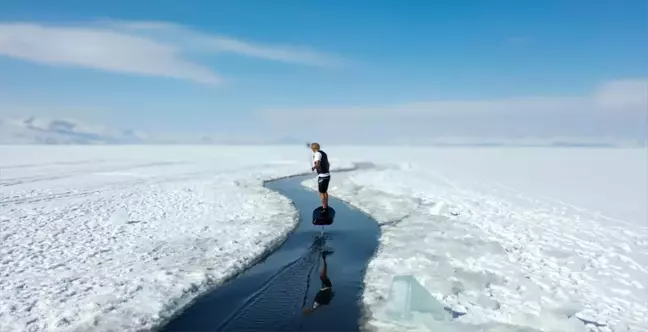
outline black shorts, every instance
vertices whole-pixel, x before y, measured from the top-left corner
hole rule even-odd
[[[328,188],[330,180],[330,176],[326,176],[328,177],[318,177],[318,189],[319,193],[327,193]]]

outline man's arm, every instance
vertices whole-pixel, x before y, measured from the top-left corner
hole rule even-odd
[[[314,168],[313,166],[312,170],[318,169],[320,166],[321,154],[320,152],[316,152],[314,156]]]

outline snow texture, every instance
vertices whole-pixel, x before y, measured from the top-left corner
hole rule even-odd
[[[365,157],[378,165],[376,169],[336,175],[331,182],[328,193],[353,204],[374,217],[381,225],[380,246],[366,273],[363,301],[370,313],[364,329],[386,331],[648,331],[648,291],[648,229],[645,218],[646,200],[646,150],[547,149],[342,149],[329,155]],[[387,310],[399,299],[389,299],[392,281],[410,274],[457,317],[451,322],[436,321],[425,315],[419,315],[416,326],[403,325],[389,316]],[[303,184],[315,191],[316,182],[310,179]]]
[[[203,292],[217,285],[253,262],[262,254],[280,243],[296,224],[298,213],[288,199],[263,187],[261,182],[272,178],[310,171],[306,158],[309,154],[303,146],[283,148],[226,147],[60,146],[1,146],[0,155],[0,331],[133,331],[155,327]]]

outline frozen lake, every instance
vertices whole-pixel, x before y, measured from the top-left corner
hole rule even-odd
[[[347,167],[354,162],[371,161],[378,167],[335,176],[329,193],[355,205],[381,223],[380,249],[367,268],[362,303],[373,313],[364,324],[386,331],[399,329],[382,314],[393,277],[409,273],[438,300],[463,315],[452,323],[478,327],[488,324],[536,327],[551,324],[563,331],[578,331],[587,326],[599,331],[645,331],[648,266],[646,151],[641,149],[535,148],[426,148],[323,146],[335,167]],[[288,199],[262,186],[262,181],[308,171],[309,152],[302,147],[120,146],[0,146],[0,276],[0,331],[136,330],[155,327],[193,300],[275,248],[297,224],[298,212]],[[566,319],[572,313],[582,320]],[[311,179],[302,185],[313,188]]]

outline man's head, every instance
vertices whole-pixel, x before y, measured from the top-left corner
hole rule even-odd
[[[317,143],[312,143],[310,147],[313,152],[316,152],[320,150],[320,145]]]

